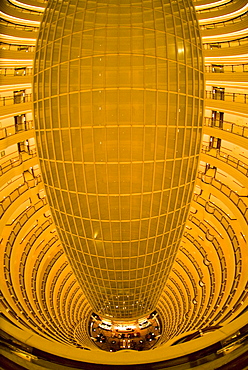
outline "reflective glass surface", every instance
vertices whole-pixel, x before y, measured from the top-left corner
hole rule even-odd
[[[77,278],[95,312],[117,319],[137,318],[153,310],[163,289],[178,248],[190,204],[197,169],[202,126],[203,101],[203,74],[202,53],[198,26],[192,4],[187,0],[102,0],[92,1],[74,0],[68,1],[54,0],[48,4],[39,33],[35,60],[34,107],[37,144],[46,192],[55,222],[65,250]]]

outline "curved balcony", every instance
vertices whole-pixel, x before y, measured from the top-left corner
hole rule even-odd
[[[181,247],[178,257],[181,261],[180,265],[185,269],[187,266],[186,275],[189,271],[190,281],[192,278],[195,283],[193,295],[191,297],[192,307],[194,307],[194,314],[193,311],[191,317],[188,321],[184,328],[185,331],[194,330],[197,326],[198,317],[199,317],[204,309],[209,306],[209,299],[208,301],[209,294],[205,295],[207,290],[205,283],[209,284],[209,277],[205,270],[205,266],[204,266],[196,260],[196,255],[195,251],[190,251],[185,247]],[[181,330],[180,331],[176,334],[180,334]],[[177,264],[175,264],[176,269]]]
[[[209,227],[208,219],[203,221],[195,216],[194,214],[190,214],[189,220],[204,236],[204,238],[212,244],[212,248],[215,252],[217,256],[212,256],[214,263],[216,271],[220,272],[218,279],[218,287],[219,291],[217,295],[222,295],[223,298],[222,305],[225,305],[224,300],[228,300],[228,289],[231,293],[233,290],[233,284],[229,284],[234,279],[239,282],[241,277],[241,266],[236,264],[238,256],[241,256],[241,251],[237,237],[230,232],[231,238],[228,244],[228,240],[227,238],[226,249],[226,253],[225,255],[221,246],[224,242],[224,236],[220,240],[218,230],[216,230],[212,227]],[[227,260],[230,265],[227,270]],[[218,263],[221,265],[221,269],[219,269]],[[225,224],[224,229],[229,226]],[[218,261],[217,265],[216,262],[216,257]],[[229,283],[226,282],[230,279]]]
[[[37,164],[37,158],[36,149],[34,149],[28,153],[20,153],[14,157],[5,161],[0,164],[0,169],[1,183],[3,183],[9,180],[9,177],[3,176],[5,175],[10,171],[23,164],[26,164],[25,168],[23,168],[17,172],[19,172],[19,173],[25,170],[26,170],[36,164]],[[12,177],[17,174],[14,172],[13,176],[10,177]],[[32,159],[36,159],[33,162]]]
[[[240,197],[240,195],[225,184],[211,176],[199,171],[198,174],[197,178],[203,183],[207,185],[211,185],[213,188],[217,189],[220,193],[224,195],[224,203],[226,202],[226,198],[235,206],[231,209],[236,213],[237,209],[242,216],[242,217],[245,222],[246,226],[244,227],[244,231],[247,227],[248,221],[248,206],[241,195]]]
[[[232,252],[234,257],[235,275],[236,279],[241,272],[240,259],[245,258],[245,254],[246,244],[244,239],[243,242],[243,246],[241,249],[241,244],[239,236],[239,232],[236,228],[233,223],[238,220],[230,217],[230,216],[223,212],[223,210],[214,203],[204,198],[200,195],[194,194],[194,205],[196,205],[199,211],[199,206],[203,208],[207,213],[215,218],[215,221],[210,224],[215,225],[217,220],[222,227],[225,231],[228,237],[232,247]],[[218,230],[215,231],[218,233]],[[225,241],[225,236],[224,239]]]
[[[225,311],[229,311],[225,314],[225,318],[223,322],[229,318],[235,311],[237,315],[241,307],[240,303],[244,295],[243,292],[247,280],[242,259],[246,256],[245,247],[241,251],[239,240],[238,242],[239,236],[236,236],[233,229],[227,219],[221,215],[221,211],[215,211],[215,205],[211,206],[210,203],[201,198],[197,199],[197,203],[205,208],[206,212],[213,214],[216,218],[221,220],[221,224],[227,234],[228,239],[224,238],[223,243],[226,239],[225,246],[226,256],[228,256],[228,266],[226,263],[222,249],[216,238],[210,233],[207,226],[199,220],[194,217],[190,219],[196,226],[200,228],[202,232],[208,232],[205,236],[207,240],[211,241],[214,248],[218,255],[219,262],[221,266],[221,277],[222,281],[221,284],[222,288],[216,297],[212,296],[214,300],[214,307],[210,310],[204,312],[202,319],[208,317],[207,321],[203,321],[208,324],[219,322],[219,318],[224,317]],[[196,248],[199,243],[191,235],[187,234],[186,236],[194,245],[196,242]],[[213,263],[213,256],[211,253],[211,259]],[[230,302],[232,305],[232,310],[230,310]],[[230,259],[231,255],[233,257],[231,263]],[[231,283],[227,280],[231,278]],[[212,224],[217,222],[213,220]],[[227,244],[229,238],[230,243]],[[212,240],[209,240],[210,235]],[[211,317],[211,322],[208,321]],[[207,219],[206,222],[208,224]]]
[[[2,42],[0,42],[0,48],[2,56],[3,57],[5,57],[4,53],[3,55],[2,53],[6,51],[16,51],[24,53],[23,56],[26,58],[22,58],[22,55],[19,54],[16,55],[17,58],[23,59],[27,58],[27,54],[26,53],[34,53],[35,49],[35,45],[15,44],[17,43],[13,44]],[[33,55],[34,54],[28,56],[28,57],[33,59]],[[34,42],[35,44],[35,39]]]
[[[245,64],[234,64],[228,65],[230,64],[223,65],[225,64],[219,64],[205,65],[205,72],[206,74],[210,74],[215,73],[215,74],[224,73],[241,73],[248,72],[248,63],[243,63]]]
[[[1,128],[0,129],[0,140],[2,140],[9,137],[20,133],[26,131],[33,130],[33,120],[28,120],[30,121],[25,121],[21,123],[11,125]]]
[[[210,252],[208,247],[206,251],[202,246],[203,243],[198,243],[199,235],[197,240],[193,237],[191,231],[189,232],[185,232],[184,236],[186,240],[192,244],[189,247],[190,249],[195,248],[194,255],[199,252],[201,258],[202,256],[204,267],[204,279],[205,285],[202,284],[202,281],[199,281],[199,285],[205,288],[208,287],[209,291],[207,295],[207,299],[203,308],[204,311],[201,310],[200,315],[198,314],[195,318],[194,322],[192,322],[190,316],[189,318],[187,314],[187,320],[184,325],[186,330],[188,330],[194,325],[200,326],[211,325],[211,321],[217,309],[218,308],[214,309],[214,305],[216,305],[218,300],[219,294],[218,295],[219,284],[217,284],[217,279],[218,271],[214,267],[215,264],[219,265],[220,261],[217,253],[215,253],[215,260],[210,262],[207,258]],[[214,248],[213,242],[211,244],[212,248]],[[204,295],[206,292],[204,289]],[[195,226],[192,224],[193,228]]]
[[[33,297],[33,301],[35,305],[35,311],[38,311],[41,319],[43,323],[45,323],[44,327],[46,328],[48,335],[52,338],[55,336],[57,340],[61,342],[70,343],[70,340],[67,335],[67,330],[63,329],[64,323],[64,319],[58,315],[53,316],[51,308],[52,304],[48,300],[46,297],[48,297],[50,292],[50,288],[48,294],[48,287],[51,280],[50,277],[51,275],[58,279],[61,274],[64,275],[63,273],[65,269],[69,270],[68,267],[68,262],[64,260],[63,251],[61,248],[51,248],[51,245],[44,246],[46,253],[50,248],[50,256],[48,264],[47,261],[47,255],[42,251],[38,254],[36,263],[33,264],[31,282],[31,286]],[[58,326],[58,330],[54,331],[54,327]],[[30,280],[26,279],[26,282],[30,284]],[[40,292],[37,294],[36,292]]]
[[[5,26],[6,27],[10,28],[8,29],[13,29],[21,31],[30,32],[38,32],[39,28],[38,26],[24,25],[17,24],[6,20],[4,19],[0,19],[0,24],[4,31]],[[5,29],[5,33],[7,33],[7,29]]]
[[[206,88],[211,89],[215,86],[223,87],[221,88],[230,89],[226,91],[231,91],[231,93],[227,92],[225,93],[228,94],[232,94],[232,92],[236,90],[236,88],[242,89],[246,90],[241,92],[244,93],[248,92],[246,88],[248,84],[248,74],[239,72],[235,73],[225,72],[227,73],[206,73],[205,76],[206,84]],[[213,98],[217,100],[235,101],[243,103],[242,99],[236,92],[234,97],[232,99],[230,95],[228,96],[227,94],[226,98],[218,95],[217,92],[212,93],[216,95],[212,97],[208,96],[206,97],[210,98]]]
[[[21,67],[11,68],[0,68],[0,77],[4,76],[5,77],[17,77],[32,76],[33,72],[33,68],[32,67],[20,66]]]
[[[3,200],[0,203],[0,220],[12,204],[13,206],[16,199],[17,199],[23,194],[30,189],[38,185],[42,181],[40,175],[37,176],[32,179],[33,180],[26,181],[21,185],[18,187],[7,196],[5,196]]]
[[[241,146],[245,147],[247,146],[248,132],[248,126],[242,126],[232,122],[224,121],[217,121],[209,117],[205,117],[204,122],[203,132],[208,134],[211,136],[223,138],[225,140],[232,142],[234,142]]]
[[[173,269],[170,275],[169,280],[171,282],[176,286],[179,293],[179,297],[181,298],[184,312],[188,312],[191,309],[192,305],[192,301],[191,290],[186,282],[184,277],[182,275],[178,270],[177,268],[173,268]],[[180,285],[177,283],[181,282],[181,284]]]
[[[26,304],[29,304],[30,308],[30,312],[33,320],[37,322],[37,312],[45,310],[46,312],[50,311],[50,305],[54,301],[52,300],[48,304],[44,298],[44,289],[39,289],[39,294],[35,294],[33,297],[33,301],[31,298],[33,294],[32,289],[33,289],[32,278],[31,270],[36,262],[32,259],[32,248],[41,249],[44,256],[46,256],[46,252],[50,251],[52,255],[56,254],[52,251],[52,245],[43,244],[45,238],[47,234],[51,232],[51,228],[53,224],[50,216],[46,218],[44,214],[39,223],[29,233],[25,235],[25,244],[20,246],[24,249],[18,260],[19,264],[19,280],[21,289],[21,293]],[[56,325],[60,326],[55,314],[52,318],[50,315],[48,319],[55,327]],[[41,269],[39,279],[43,282],[48,275],[45,273],[44,269]],[[60,268],[61,262],[57,267],[57,271],[55,277],[60,275],[62,271],[61,266]],[[41,296],[42,308],[39,304],[40,298]],[[54,288],[52,290],[53,295],[55,293]],[[40,284],[39,283],[36,278],[36,283]],[[40,263],[43,261],[39,258]],[[48,317],[44,317],[46,321]],[[54,242],[57,240],[54,238]],[[8,262],[11,264],[11,261]]]
[[[0,106],[7,106],[11,105],[24,103],[31,102],[32,100],[32,94],[28,94],[24,93],[22,95],[14,96],[13,95],[11,96],[0,97]]]
[[[220,121],[222,122],[216,121],[209,117],[205,117],[204,124],[205,126],[217,128],[231,133],[237,135],[244,137],[247,139],[248,139],[248,127],[239,125],[236,123],[225,121]]]
[[[235,47],[247,45],[248,41],[248,36],[246,36],[244,37],[235,39],[235,40],[226,41],[218,42],[213,42],[203,43],[203,48],[206,50],[214,50],[224,48],[233,48]]]
[[[8,6],[18,11],[19,12],[30,14],[43,15],[45,8],[45,4],[43,7],[39,6],[34,6],[26,4],[26,3],[24,4],[20,2],[17,3],[11,0],[7,0],[8,2]]]
[[[246,12],[240,15],[229,20],[212,23],[207,23],[200,25],[200,29],[203,30],[217,29],[234,25],[234,24],[238,23],[247,19],[248,12],[246,10]]]
[[[208,157],[212,157],[217,159],[231,166],[240,172],[246,177],[248,177],[248,165],[244,162],[231,155],[230,155],[225,152],[218,149],[209,148],[208,146],[203,145],[201,151],[201,153],[205,153]]]
[[[248,94],[236,93],[226,93],[223,91],[215,93],[214,91],[206,91],[205,107],[209,109],[211,109],[215,111],[228,112],[234,112],[240,115],[247,115]]]
[[[22,11],[24,9],[13,5],[14,4],[10,4],[8,0],[2,0],[1,5],[1,17],[6,20],[12,21],[14,23],[27,25],[28,24],[36,26],[39,26],[39,22],[41,21],[41,17],[43,13],[37,14],[37,12],[33,13],[26,13]]]
[[[247,1],[245,0],[230,0],[232,1],[227,1],[226,3],[218,5],[213,2],[212,1],[210,6],[207,5],[209,4],[200,4],[202,5],[195,4],[195,6],[197,13],[197,17],[200,23],[204,23],[209,22],[209,18],[214,23],[218,21],[219,20],[224,21],[232,18],[244,13],[247,9],[246,10],[247,5]]]
[[[174,278],[169,279],[166,291],[165,291],[162,302],[163,306],[166,307],[166,311],[170,312],[170,319],[168,316],[166,320],[167,332],[167,336],[171,338],[177,336],[181,328],[182,323],[181,318],[184,317],[186,312],[187,312],[190,317],[196,314],[196,307],[192,303],[192,295],[194,298],[194,293],[189,294],[189,304],[190,306],[188,311],[185,311],[184,307],[186,304],[186,300],[182,296],[182,291],[179,286],[179,284],[176,284]],[[183,263],[178,259],[176,263],[180,272],[181,277],[186,283],[190,287],[190,291],[192,290],[191,283],[193,280],[189,278],[193,278],[191,274],[188,275],[188,270],[186,266],[185,269]]]
[[[0,43],[1,62],[2,66],[11,67],[24,67],[22,66],[28,67],[32,67],[33,63],[34,50],[34,46],[30,45],[12,45],[4,43]],[[6,77],[1,77],[2,79]],[[30,80],[29,83],[30,85]]]
[[[203,0],[195,2],[195,8],[197,12],[197,14],[207,13],[211,12],[215,12],[225,8],[228,7],[236,2],[236,0],[226,0],[223,4],[222,1],[220,5],[218,5],[219,1],[208,3],[210,2],[208,0],[202,1]],[[217,2],[217,4],[215,3]]]
[[[31,86],[32,80],[32,76],[24,76],[26,75],[22,76],[0,76],[0,85],[5,88],[9,90],[12,88],[13,90],[17,87],[18,88],[29,89]],[[26,102],[31,100],[26,99]]]
[[[0,85],[2,85],[2,88],[6,87],[6,89],[10,89],[11,85],[13,86],[13,90],[16,86],[20,85],[24,88],[31,88],[32,78],[32,68],[24,66],[19,66],[21,67],[11,68],[0,68]]]
[[[68,263],[63,256],[63,251],[60,246],[57,245],[57,238],[52,238],[50,242],[43,246],[44,250],[41,250],[37,257],[36,263],[32,263],[31,280],[32,297],[35,305],[35,311],[39,312],[40,317],[47,327],[51,337],[56,336],[61,341],[68,342],[68,338],[73,332],[66,336],[70,324],[65,330],[65,319],[56,312],[57,308],[53,303],[55,297],[58,305],[58,298],[55,289],[53,291],[53,296],[51,301],[47,300],[51,292],[51,285],[58,290],[54,283],[59,279],[63,279],[64,283],[68,285],[67,281],[70,277],[72,273],[68,267]],[[46,253],[51,253],[48,263]],[[58,332],[54,334],[54,328],[58,326]],[[52,274],[53,279],[49,279]],[[27,278],[26,282],[30,282]]]
[[[233,64],[234,62],[237,64],[247,63],[247,46],[246,44],[244,45],[231,47],[220,49],[222,48],[213,48],[212,50],[208,49],[209,50],[204,50],[205,63],[208,64]]]
[[[233,263],[235,270],[235,278],[231,288],[232,294],[230,294],[225,302],[225,307],[223,307],[225,310],[228,305],[232,300],[232,305],[233,309],[226,313],[222,320],[217,322],[224,322],[229,319],[233,312],[239,313],[242,308],[242,301],[248,294],[245,290],[240,296],[234,297],[236,290],[236,281],[240,281],[240,284],[246,284],[246,279],[240,279],[241,267],[242,262],[241,259],[242,258],[238,241],[236,235],[232,232],[233,230],[229,222],[224,219],[222,214],[222,210],[216,209],[216,205],[211,206],[210,202],[206,201],[202,198],[198,198],[199,206],[203,206],[206,211],[207,212],[214,215],[217,220],[221,220],[221,223],[223,227],[228,234],[231,241],[233,247],[233,251],[235,259]],[[186,231],[183,236],[195,247],[196,251],[200,252],[204,264],[208,268],[208,272],[210,279],[210,286],[211,290],[209,294],[209,305],[202,314],[198,323],[200,325],[209,325],[211,318],[215,320],[217,318],[213,318],[213,315],[220,305],[223,299],[224,294],[218,295],[217,300],[216,299],[216,281],[215,270],[213,269],[212,262],[208,260],[208,256],[210,252],[208,248],[206,252],[201,242],[194,238],[191,231],[189,232]],[[209,308],[213,301],[216,307],[215,311],[211,310],[210,312]],[[221,312],[217,313],[218,320],[222,314],[222,308]],[[225,275],[225,269],[221,272]]]
[[[47,278],[49,271],[54,267],[57,274],[61,264],[59,259],[63,254],[63,249],[51,248],[51,242],[47,246],[42,244],[45,232],[52,224],[51,219],[46,219],[43,213],[46,203],[44,198],[29,207],[14,221],[12,229],[7,239],[4,257],[4,276],[6,285],[5,289],[7,288],[11,297],[12,305],[12,309],[23,312],[23,320],[20,324],[25,325],[25,319],[28,324],[35,327],[41,325],[40,330],[44,327],[46,335],[52,338],[55,336],[60,341],[68,342],[68,340],[64,340],[65,334],[63,329],[61,334],[59,328],[56,335],[54,332],[53,318],[47,316],[48,310],[46,303],[42,298],[40,293],[35,295],[34,300],[26,299],[32,293],[31,282],[31,265],[38,265],[39,274],[35,280],[35,284],[42,283],[42,279]],[[40,249],[40,253],[35,260],[31,257],[28,262],[27,247],[33,246],[37,242],[36,249]],[[19,251],[24,246],[26,252],[21,254],[12,251],[18,246]],[[13,263],[19,279],[11,280],[13,277]],[[41,224],[32,225],[36,217],[39,217]],[[28,243],[22,244],[23,238],[28,238]],[[29,272],[24,270],[29,264]],[[37,303],[37,310],[36,310],[33,303]],[[49,249],[49,260],[46,254]],[[48,272],[43,266],[47,265]],[[12,285],[7,283],[12,281]],[[19,269],[16,268],[19,263]],[[57,239],[53,238],[56,243]],[[40,288],[36,291],[40,292]],[[42,217],[44,221],[42,224]]]
[[[210,49],[217,48],[224,48],[242,45],[246,44],[245,38],[247,37],[248,21],[248,15],[246,15],[246,18],[241,21],[225,27],[219,28],[206,29],[201,31],[203,45],[204,44],[204,49],[209,48],[205,45],[211,45]]]

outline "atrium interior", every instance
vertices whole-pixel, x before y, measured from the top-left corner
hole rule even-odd
[[[168,177],[167,194],[177,202],[177,209],[170,208],[166,221],[168,245],[163,249],[139,243],[140,257],[132,253],[137,244],[118,253],[118,247],[113,247],[112,255],[105,252],[111,248],[101,241],[109,238],[97,219],[107,220],[107,204],[102,196],[99,210],[94,197],[94,186],[103,189],[100,193],[116,194],[116,184],[106,168],[107,175],[100,173],[102,149],[94,149],[94,160],[89,155],[90,142],[85,139],[81,150],[85,159],[84,182],[80,176],[78,143],[81,139],[75,123],[69,142],[65,145],[68,132],[65,122],[76,122],[78,102],[74,98],[77,84],[84,83],[85,91],[80,86],[86,121],[91,115],[101,121],[103,116],[112,119],[115,94],[100,91],[102,72],[96,72],[100,64],[89,64],[91,10],[105,1],[59,0],[2,0],[0,28],[0,107],[0,278],[2,291],[0,300],[1,354],[5,368],[36,369],[38,365],[45,369],[80,368],[98,370],[129,366],[130,370],[174,368],[217,369],[240,357],[239,369],[245,368],[242,361],[247,343],[247,308],[248,286],[247,281],[248,179],[248,26],[247,0],[195,0],[190,11],[199,19],[194,30],[184,25],[194,23],[194,16],[184,12],[187,0],[140,1],[147,11],[143,15],[148,37],[151,26],[150,14],[160,33],[160,18],[156,18],[158,4],[165,3],[167,40],[176,40],[175,56],[168,51],[166,58],[174,77],[164,82],[159,74],[159,61],[153,69],[154,55],[150,56],[151,48],[147,47],[147,54],[142,60],[145,66],[143,75],[137,73],[137,83],[147,84],[137,99],[126,93],[129,75],[125,73],[127,58],[119,58],[118,67],[124,88],[118,96],[118,103],[123,109],[117,116],[122,123],[124,140],[119,142],[118,161],[124,164],[110,167],[123,180],[118,191],[129,195],[127,184],[132,171],[126,164],[129,151],[144,159],[137,160],[137,194],[143,194],[148,214],[136,217],[145,220],[136,234],[123,226],[127,224],[125,212],[111,216],[114,221],[119,217],[125,221],[119,229],[131,234],[134,241],[144,239],[148,228],[150,240],[154,228],[159,235],[155,209],[163,206],[155,180],[145,177],[139,164],[146,165],[149,173],[159,173],[160,156],[165,155],[161,146],[162,130],[155,134],[152,127],[145,141],[145,151],[139,144],[142,139],[139,130],[134,128],[131,135],[125,121],[131,118],[125,106],[136,105],[141,108],[140,98],[146,102],[147,110],[142,116],[145,122],[152,117],[152,106],[155,96],[153,83],[155,70],[158,89],[168,92],[167,106],[157,103],[157,117],[168,109],[170,121],[173,116],[173,97],[180,94],[180,108],[174,121],[191,122],[192,128],[169,129],[167,152],[180,165],[171,170],[173,181]],[[81,226],[77,213],[83,218],[88,250],[84,250],[83,261],[75,240],[70,239]],[[86,3],[90,17],[85,17],[86,43],[76,36],[83,22],[72,8]],[[190,68],[184,52],[187,37],[197,40],[199,28],[202,44],[192,48],[192,64],[198,62]],[[50,27],[53,11],[52,2],[67,15],[68,23],[62,17],[56,24],[56,30]],[[42,43],[57,31],[61,49],[42,47]],[[52,118],[59,116],[60,125],[53,130],[40,122],[48,122],[46,104]],[[113,209],[128,209],[126,198],[116,206],[113,196]],[[108,59],[110,84],[116,76],[110,70],[115,57]],[[163,50],[161,39],[156,38],[158,60]],[[150,153],[158,155],[158,165],[152,167]],[[140,60],[137,52],[130,69],[139,66]],[[169,153],[169,141],[178,143],[173,154]],[[123,283],[122,291],[116,288],[120,270]],[[85,48],[86,58],[79,58],[77,48]],[[91,79],[97,87],[97,94],[87,85]],[[94,51],[101,63],[101,50],[94,45]],[[111,108],[103,114],[101,99]],[[110,124],[109,137],[119,135]],[[98,171],[98,186],[90,180]],[[48,3],[51,7],[50,12],[41,21]],[[122,1],[136,8],[138,1]],[[67,46],[71,51],[68,61],[64,56]],[[61,158],[54,164],[52,151]],[[128,134],[137,140],[132,148]],[[118,244],[111,233],[111,246]],[[85,74],[77,80],[82,66]],[[132,119],[138,122],[140,116],[133,114]],[[97,112],[86,110],[97,105]],[[93,230],[92,236],[87,235],[87,228]],[[201,47],[205,61],[201,65]],[[57,63],[49,65],[49,61],[57,58]],[[133,42],[134,47],[139,48],[139,42]],[[153,190],[149,199],[149,185]],[[104,190],[111,183],[112,189]]]

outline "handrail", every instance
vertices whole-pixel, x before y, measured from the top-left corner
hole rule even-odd
[[[15,124],[1,128],[0,129],[0,140],[5,138],[9,136],[17,134],[21,132],[26,131],[33,129],[33,120],[28,120],[30,121],[25,121],[21,123]]]
[[[203,222],[196,217],[190,213],[188,217],[188,221],[191,221],[195,225],[204,233],[207,240],[211,242],[212,242],[216,239],[214,234],[212,234],[208,226],[205,225],[204,222]],[[217,240],[217,242],[219,246],[219,242]],[[214,229],[215,231],[217,230],[215,229]]]
[[[233,0],[231,0],[229,1],[224,4],[222,4],[218,6],[214,6],[214,5],[211,7],[197,10],[197,5],[195,5],[196,7],[196,12],[200,14],[207,12],[210,12],[218,10],[226,7],[229,6],[230,3],[234,3],[237,1]]]
[[[29,32],[38,32],[39,28],[40,27],[37,27],[29,25],[22,25],[13,23],[4,19],[0,19],[0,24],[4,25],[4,26],[12,28],[17,29],[23,30]]]
[[[248,176],[248,166],[245,162],[241,161],[235,157],[226,153],[225,152],[218,149],[212,148],[208,147],[210,146],[203,145],[201,151],[203,153],[218,159],[224,162],[233,167],[242,173],[246,176]]]
[[[0,68],[0,76],[31,76],[33,73],[33,69],[32,67],[28,67],[24,66],[25,67],[7,68]],[[18,73],[19,71],[20,73],[20,74]]]
[[[248,138],[248,127],[242,126],[232,122],[226,121],[219,121],[215,120],[210,117],[205,117],[204,122],[204,126],[212,127],[215,128],[235,134],[241,136],[245,138]]]
[[[200,205],[201,206],[203,206],[205,210],[209,213],[214,215],[222,225],[222,219],[223,219],[227,220],[228,225],[231,225],[228,220],[232,221],[237,220],[236,218],[231,218],[230,215],[226,214],[221,208],[214,203],[209,200],[204,199],[201,195],[197,194],[194,194],[193,197],[193,201]]]
[[[27,152],[23,153],[29,156],[26,158],[22,158],[24,157],[20,152],[19,155],[8,160],[0,164],[0,175],[2,175],[6,173],[13,168],[18,166],[24,162],[31,159],[37,155],[36,150],[34,149],[29,153],[25,153]]]
[[[228,65],[213,65],[215,64],[209,65],[205,65],[205,72],[208,73],[215,73],[238,72],[248,72],[248,63],[244,64]]]
[[[216,91],[217,92],[211,91],[206,91],[206,98],[209,99],[219,100],[231,102],[248,103],[248,94],[236,93],[232,93],[221,91],[220,92]]]
[[[219,222],[223,227],[228,235],[231,241],[235,258],[235,259],[239,258],[237,257],[237,253],[238,249],[240,252],[239,242],[232,226],[229,220],[237,220],[235,219],[230,219],[230,217],[227,217],[223,214],[221,209],[213,203],[212,202],[205,199],[200,196],[195,195],[194,197],[194,201],[205,209],[207,213],[209,213],[213,215]],[[239,273],[239,271],[235,265],[235,277],[238,277]],[[217,230],[214,231],[218,232]]]
[[[11,1],[7,0],[8,2],[8,7],[10,7],[24,13],[27,13],[35,15],[43,15],[44,13],[45,8],[41,11],[34,10],[30,9],[27,9],[27,8],[12,4]]]
[[[33,178],[33,179],[26,181],[14,190],[0,202],[0,219],[1,219],[3,215],[13,202],[27,190],[32,188],[42,181],[41,179],[41,175],[38,175]]]
[[[228,25],[237,23],[247,18],[247,14],[248,12],[246,12],[232,19],[220,22],[215,23],[211,23],[200,25],[200,29],[203,30],[218,28],[228,26]]]
[[[245,37],[233,40],[220,42],[206,42],[206,44],[203,40],[203,45],[204,49],[212,49],[210,50],[217,48],[224,48],[229,47],[240,46],[248,43],[248,36]]]
[[[218,220],[225,230],[227,234],[230,239],[233,251],[233,255],[235,260],[234,267],[235,273],[232,286],[230,290],[230,293],[227,299],[223,302],[223,306],[227,305],[231,300],[236,291],[236,288],[239,283],[240,279],[240,271],[242,260],[241,255],[240,244],[236,235],[228,219],[220,212],[219,207],[215,208],[216,205],[206,200],[200,196],[193,197],[198,204],[204,208],[207,212],[211,214]],[[223,262],[224,254],[222,250],[216,247],[216,243],[213,243],[221,263]],[[222,275],[226,269],[225,267],[222,270]],[[222,297],[220,294],[218,300],[220,300]],[[223,265],[225,266],[225,261]],[[225,277],[223,276],[225,282]],[[195,223],[198,227],[197,223]]]
[[[14,44],[4,43],[4,42],[0,42],[0,49],[4,50],[17,51],[34,52],[35,50],[35,46],[33,45]],[[35,43],[35,38],[34,41]]]
[[[30,94],[23,93],[22,95],[14,96],[12,96],[0,97],[0,106],[6,106],[10,105],[24,103],[33,101],[32,100],[32,96],[31,92]]]
[[[202,182],[210,185],[219,190],[229,198],[235,205],[241,213],[243,216],[247,224],[248,224],[248,208],[247,204],[243,201],[242,197],[238,195],[238,193],[232,190],[230,187],[213,177],[200,171],[199,171],[197,175],[197,178],[201,180]]]

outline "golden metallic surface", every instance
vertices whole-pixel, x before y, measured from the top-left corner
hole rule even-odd
[[[43,176],[51,210],[67,255],[79,282],[93,308],[97,313],[116,318],[135,318],[153,310],[162,291],[177,251],[191,200],[199,157],[203,107],[203,72],[201,43],[195,13],[190,3],[186,2],[151,1],[90,1],[50,2],[46,10],[39,35],[35,60],[34,87],[36,137]]]

